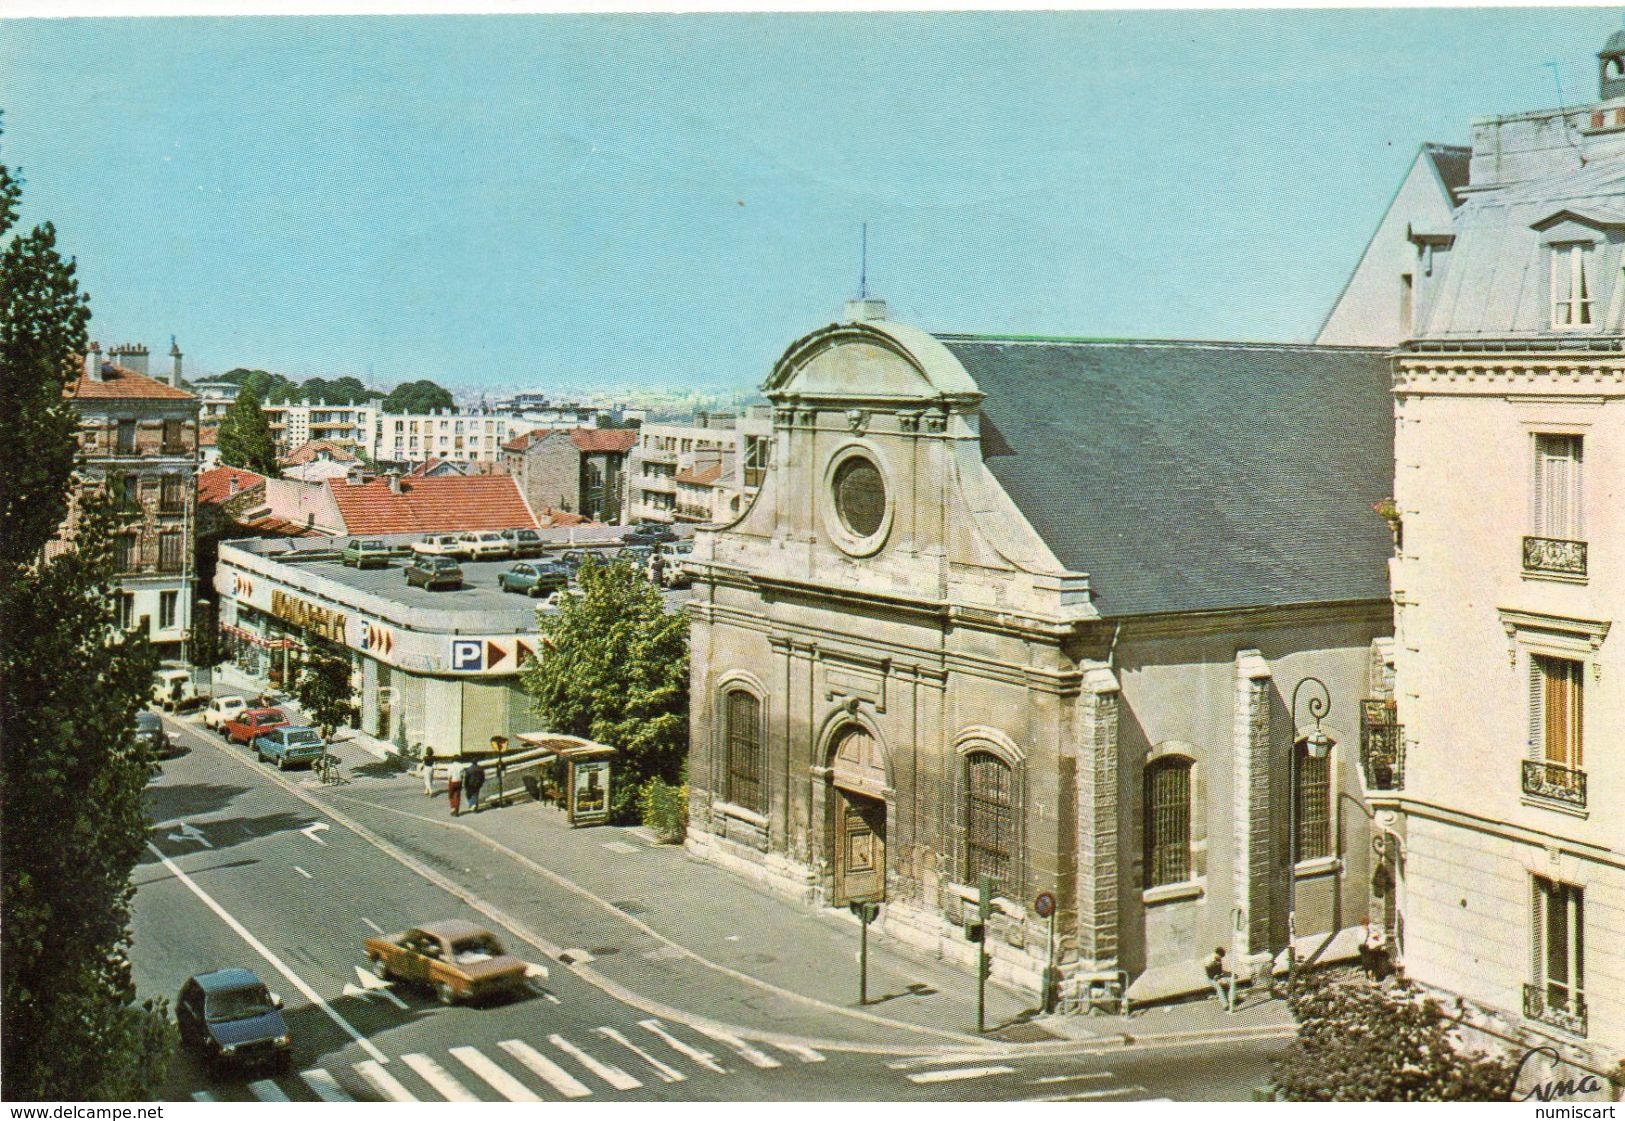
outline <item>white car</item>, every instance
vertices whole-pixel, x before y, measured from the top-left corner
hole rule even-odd
[[[411,546],[412,552],[419,555],[431,555],[458,558],[463,556],[461,535],[448,533],[430,535]]]
[[[177,712],[195,702],[199,695],[193,682],[190,671],[181,669],[163,669],[154,674],[151,695],[152,702],[167,710]]]
[[[207,727],[218,731],[228,722],[250,706],[244,698],[233,696],[214,697],[203,711],[203,723]]]
[[[477,531],[461,533],[458,542],[458,548],[462,556],[470,560],[500,560],[511,556],[513,545],[497,531]]]

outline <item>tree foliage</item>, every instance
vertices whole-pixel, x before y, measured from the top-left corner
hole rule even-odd
[[[1302,978],[1291,1008],[1298,1022],[1298,1039],[1275,1069],[1274,1082],[1290,1101],[1509,1101],[1516,1065],[1501,1057],[1467,1050],[1438,1003],[1403,983],[1390,989],[1355,980],[1339,980],[1330,974],[1312,973]]]
[[[385,393],[369,388],[354,376],[345,376],[330,381],[316,376],[301,383],[280,374],[238,367],[220,375],[217,380],[228,381],[253,392],[261,402],[270,403],[284,402],[327,405],[363,404],[385,398]]]
[[[590,562],[580,572],[581,597],[566,597],[558,613],[539,613],[543,651],[522,671],[522,680],[544,725],[553,731],[585,737],[617,747],[612,811],[619,821],[636,818],[638,791],[650,778],[679,782],[688,752],[688,626],[683,614],[668,612],[658,591],[629,563],[601,564]]]
[[[245,386],[222,419],[217,434],[217,444],[221,463],[271,477],[278,475],[276,447],[267,419],[254,392]]]
[[[133,734],[134,717],[146,696],[156,658],[142,637],[117,636],[113,536],[117,514],[107,497],[91,496],[82,505],[71,547],[47,559],[44,550],[67,509],[75,459],[77,417],[62,409],[64,386],[79,374],[72,356],[84,353],[88,312],[69,263],[59,257],[49,225],[12,238],[19,194],[15,180],[0,166],[0,235],[10,238],[0,258],[0,400],[15,446],[26,450],[5,474],[3,551],[0,560],[0,711],[6,746],[0,757],[0,904],[0,1054],[8,1100],[150,1099],[163,1079],[176,1040],[162,1003],[137,1005],[129,961],[131,872],[144,849],[147,825],[142,795],[153,760]]]
[[[351,666],[349,658],[339,648],[313,640],[297,673],[291,691],[300,706],[318,726],[324,738],[330,738],[338,727],[348,725],[354,717],[356,709],[351,681]]]
[[[435,383],[425,379],[400,384],[385,398],[382,407],[385,412],[396,413],[428,413],[438,409],[454,409],[455,403],[451,393]]]

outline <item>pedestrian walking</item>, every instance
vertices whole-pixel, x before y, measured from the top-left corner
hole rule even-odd
[[[1224,960],[1226,952],[1223,947],[1216,947],[1213,955],[1206,963],[1205,972],[1221,1002],[1221,1005],[1226,1013],[1234,1013],[1235,976],[1227,967]]]
[[[485,772],[477,760],[470,764],[463,777],[463,783],[468,792],[471,809],[476,813],[480,812],[480,793],[485,780]]]
[[[462,784],[462,768],[456,764],[452,764],[448,769],[447,789],[448,795],[448,802],[452,816],[459,816],[460,807]]]
[[[433,776],[436,758],[433,748],[427,748],[424,753],[421,765],[424,782],[424,788],[425,796],[432,796],[434,792],[433,785]]]

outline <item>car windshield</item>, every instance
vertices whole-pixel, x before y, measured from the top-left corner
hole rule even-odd
[[[297,730],[285,733],[285,742],[291,746],[320,746],[322,742],[320,736],[316,731],[309,729]]]
[[[210,1022],[221,1022],[245,1019],[261,1016],[274,1010],[269,993],[263,985],[253,985],[240,988],[211,993],[207,997],[205,1017]]]
[[[381,550],[385,548],[384,544],[380,541],[376,540],[360,541],[360,548],[368,550]]]
[[[452,945],[453,960],[460,965],[467,965],[489,960],[503,954],[503,949],[493,936],[482,934],[459,940]]]
[[[479,540],[490,542],[501,542],[503,539],[499,533],[484,533],[479,536]]]

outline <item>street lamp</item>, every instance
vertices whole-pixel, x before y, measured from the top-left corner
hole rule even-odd
[[[1308,710],[1314,721],[1314,729],[1301,740],[1307,752],[1317,760],[1328,758],[1332,744],[1331,737],[1321,728],[1320,721],[1329,713],[1331,706],[1329,691],[1323,681],[1313,676],[1306,676],[1297,683],[1291,696],[1290,715],[1293,727],[1293,737],[1289,750],[1289,801],[1288,938],[1288,996],[1295,996],[1297,965],[1296,938],[1296,885],[1298,860],[1299,806],[1297,714],[1299,694],[1304,686],[1311,683],[1318,688],[1320,695],[1308,697]]]

